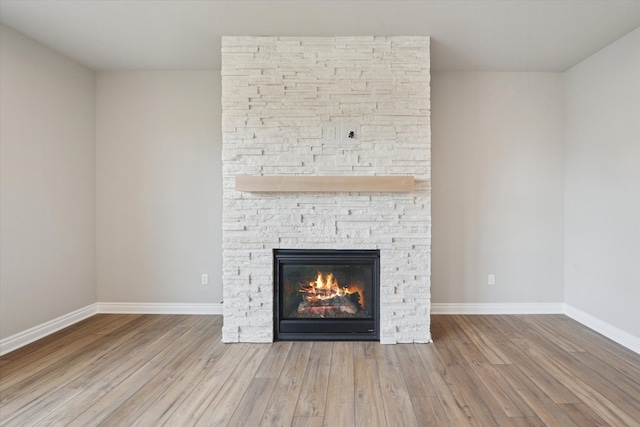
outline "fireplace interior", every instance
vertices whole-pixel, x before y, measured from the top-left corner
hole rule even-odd
[[[274,336],[276,340],[379,340],[379,250],[323,250],[278,249],[274,251]]]

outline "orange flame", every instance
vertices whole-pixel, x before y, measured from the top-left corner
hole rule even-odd
[[[333,273],[329,273],[325,276],[321,271],[318,271],[316,279],[307,283],[301,283],[299,292],[304,294],[302,297],[312,305],[320,300],[327,300],[339,296],[347,296],[352,294],[359,293],[360,298],[359,305],[364,308],[364,296],[362,291],[362,287],[355,284],[341,287],[338,282]]]

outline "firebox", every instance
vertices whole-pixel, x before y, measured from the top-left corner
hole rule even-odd
[[[274,249],[274,339],[279,340],[379,340],[379,321],[380,250],[316,250],[294,249]]]

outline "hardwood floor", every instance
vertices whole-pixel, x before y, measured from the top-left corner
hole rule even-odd
[[[640,356],[618,345],[562,315],[432,316],[433,344],[405,344],[384,346],[371,342],[279,342],[271,344],[221,344],[222,316],[144,315],[97,315],[0,358],[0,424],[11,426],[53,425],[92,426],[190,426],[213,425],[246,426],[576,426],[640,426]]]

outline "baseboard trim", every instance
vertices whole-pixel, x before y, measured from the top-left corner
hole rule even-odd
[[[74,324],[80,321],[97,314],[97,304],[90,305],[41,324],[19,333],[13,335],[4,339],[0,340],[0,356],[8,353],[49,335]]]
[[[639,354],[640,354],[640,338],[633,335],[610,324],[567,304],[565,304],[564,314],[591,329],[599,333],[617,343]]]
[[[564,303],[432,303],[431,310],[431,314],[437,315],[440,314],[448,315],[457,314],[474,315],[507,314],[560,314],[564,313]]]
[[[176,314],[209,315],[222,315],[222,303],[116,303],[102,302],[97,304],[97,312],[107,314]]]

